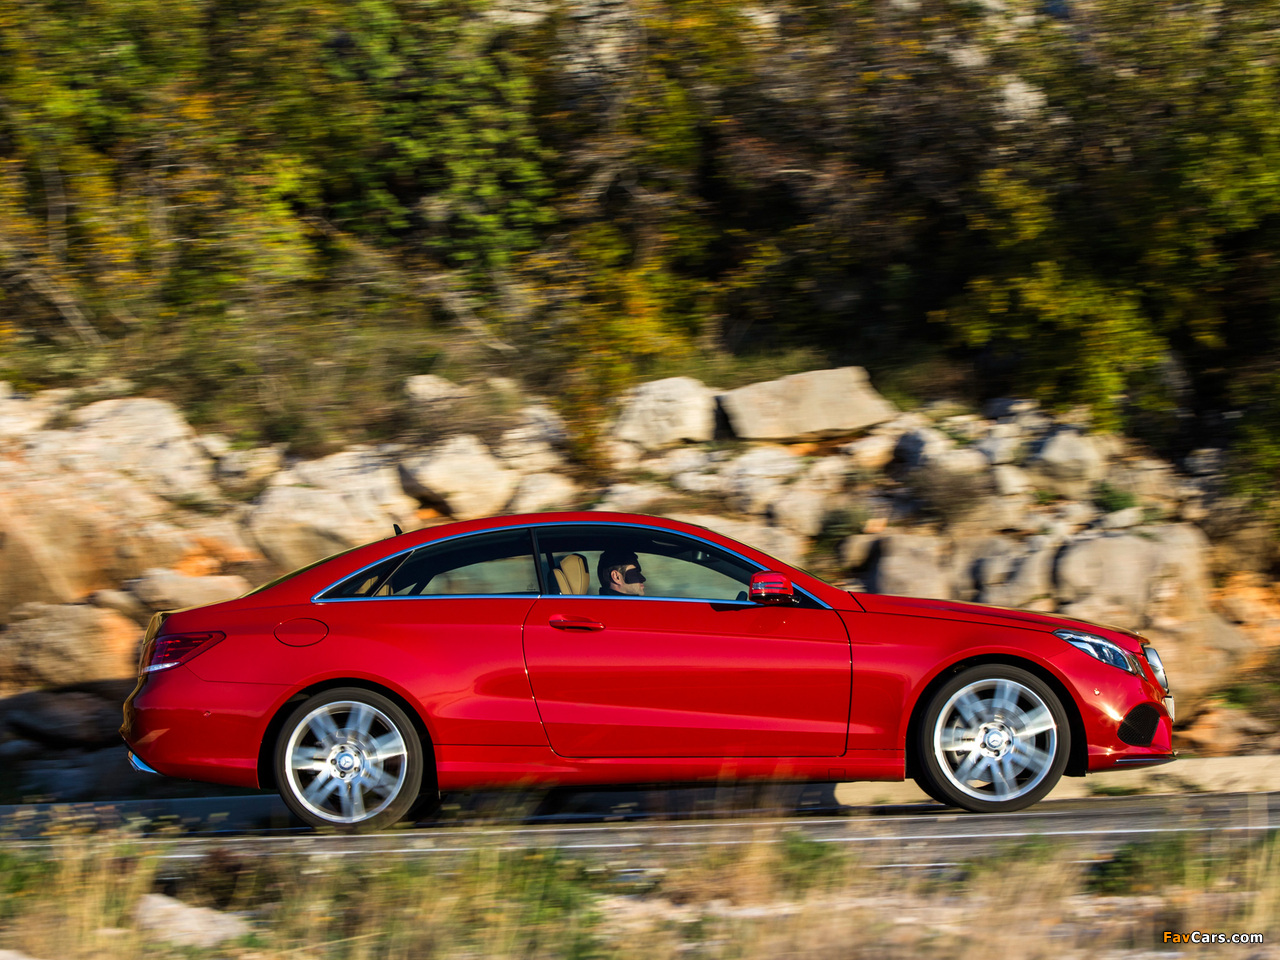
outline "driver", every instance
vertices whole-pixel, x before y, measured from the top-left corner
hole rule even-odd
[[[597,574],[601,587],[599,593],[604,596],[644,596],[646,578],[642,575],[637,555],[633,552],[622,550],[605,550],[600,556],[597,567]]]

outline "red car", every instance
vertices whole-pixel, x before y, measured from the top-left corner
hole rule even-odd
[[[384,827],[449,790],[516,783],[603,784],[760,778],[827,781],[914,779],[935,800],[975,811],[1013,811],[1043,798],[1062,775],[1170,761],[1173,702],[1159,656],[1135,634],[1034,613],[961,603],[846,592],[701,526],[646,516],[582,512],[500,517],[430,528],[371,543],[296,571],[235,600],[154,616],[146,635],[137,686],[125,704],[122,731],[136,767],[170,776],[279,790],[289,808],[310,825]]]

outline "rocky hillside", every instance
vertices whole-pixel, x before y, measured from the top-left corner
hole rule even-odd
[[[1203,753],[1270,749],[1272,728],[1212,698],[1268,658],[1280,621],[1279,595],[1268,578],[1271,543],[1222,484],[1220,451],[1202,449],[1177,465],[1151,458],[1121,437],[1091,434],[1085,415],[1053,417],[1026,400],[994,400],[979,414],[942,403],[904,414],[873,390],[860,367],[815,371],[722,392],[684,376],[644,384],[618,400],[608,445],[615,482],[586,487],[566,457],[566,428],[549,403],[522,395],[510,380],[458,385],[434,376],[411,377],[403,387],[439,439],[418,445],[356,446],[318,460],[288,461],[278,449],[237,449],[218,435],[198,435],[169,402],[130,395],[128,383],[107,381],[88,391],[51,390],[24,397],[0,388],[0,698],[0,758],[22,770],[5,788],[8,797],[80,798],[142,788],[121,769],[117,707],[134,674],[140,629],[152,612],[232,597],[271,576],[356,544],[390,535],[393,522],[407,528],[490,514],[581,507],[672,515],[716,529],[858,590],[962,599],[1047,611],[1139,629],[1160,648],[1175,684],[1183,745]],[[498,397],[505,417],[475,417]]]

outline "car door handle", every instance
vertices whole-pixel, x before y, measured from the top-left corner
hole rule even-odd
[[[605,629],[605,625],[601,622],[585,618],[555,615],[551,617],[548,622],[551,627],[558,629],[598,631]]]

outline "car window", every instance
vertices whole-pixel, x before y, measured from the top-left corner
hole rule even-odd
[[[585,526],[542,528],[537,531],[540,555],[549,592],[593,595],[614,594],[602,580],[601,558],[626,560],[634,556],[641,575],[645,578],[643,596],[649,598],[700,599],[722,601],[746,601],[750,577],[761,568],[744,559],[706,543],[666,531],[647,531],[642,528]],[[586,581],[574,571],[585,566]]]
[[[529,531],[523,528],[461,537],[427,545],[408,554],[388,559],[349,577],[325,593],[322,599],[472,595],[537,594],[539,590]]]

